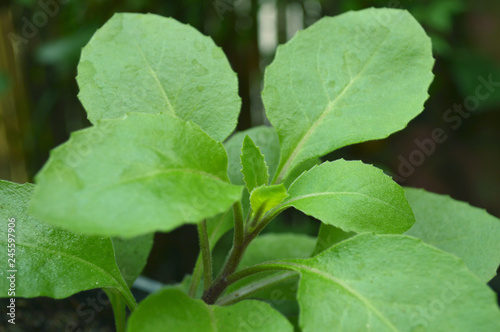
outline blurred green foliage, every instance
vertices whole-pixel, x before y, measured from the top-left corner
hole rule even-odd
[[[66,140],[71,132],[90,125],[77,98],[78,90],[75,79],[80,50],[88,41],[94,32],[116,12],[149,12],[172,17],[189,24],[213,38],[216,43],[223,48],[240,81],[240,93],[243,103],[238,129],[242,130],[266,122],[259,94],[265,67],[274,56],[259,51],[259,16],[265,5],[274,4],[278,43],[284,43],[289,37],[287,27],[301,25],[306,28],[322,16],[332,16],[349,10],[385,6],[407,9],[420,21],[433,41],[436,64],[434,71],[436,75],[425,110],[404,132],[398,133],[385,140],[365,143],[341,149],[326,158],[362,159],[396,175],[400,164],[399,156],[406,158],[416,147],[414,140],[429,138],[434,128],[443,128],[449,139],[436,147],[436,153],[431,155],[406,178],[402,185],[424,187],[431,191],[450,194],[454,197],[485,208],[491,213],[500,216],[500,177],[498,171],[500,160],[500,89],[496,89],[488,98],[479,104],[479,110],[463,120],[459,128],[453,129],[443,118],[444,113],[455,104],[462,104],[467,96],[475,96],[479,77],[492,76],[494,81],[500,82],[500,5],[498,1],[476,0],[297,0],[293,1],[275,0],[214,0],[206,1],[194,0],[172,1],[150,0],[65,0],[60,4],[54,0],[17,0],[3,3],[0,10],[7,11],[12,17],[14,33],[22,37],[26,25],[43,9],[41,3],[55,3],[54,14],[36,28],[37,32],[24,43],[16,55],[28,98],[28,117],[21,119],[23,126],[31,134],[23,136],[28,174],[31,179],[46,161],[50,149]],[[171,260],[168,267],[152,264],[147,271],[150,275],[165,282],[177,280],[192,267],[197,253],[185,253],[193,242],[185,241],[186,233],[195,237],[195,231],[178,230],[168,235],[161,235],[154,252],[160,255],[167,251]],[[287,212],[286,217],[275,221],[268,230],[277,232],[305,230],[311,235],[317,231],[318,223],[298,213]],[[15,86],[13,79],[0,74],[0,93]],[[301,15],[289,16],[293,5],[302,11]]]
[[[8,88],[10,83],[9,81],[9,77],[4,72],[0,72],[0,95],[5,92]]]

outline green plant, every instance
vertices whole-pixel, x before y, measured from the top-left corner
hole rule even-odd
[[[224,330],[293,331],[294,325],[304,331],[346,330],[401,331],[494,331],[500,327],[500,314],[493,292],[484,284],[494,276],[500,259],[500,221],[481,210],[443,196],[409,188],[401,188],[379,169],[361,162],[340,160],[322,163],[318,158],[340,147],[368,140],[381,139],[402,128],[422,110],[432,76],[431,42],[419,24],[404,10],[370,9],[322,19],[279,48],[275,60],[266,71],[263,96],[268,118],[274,127],[257,127],[234,135],[221,144],[235,128],[240,105],[237,81],[221,49],[191,27],[155,15],[117,14],[95,34],[83,51],[78,69],[79,96],[94,126],[74,133],[68,142],[52,151],[50,158],[36,178],[37,185],[0,182],[1,220],[17,220],[13,238],[4,226],[1,230],[2,246],[15,247],[17,277],[14,296],[62,298],[86,289],[103,288],[112,301],[118,331],[201,331]],[[193,273],[182,284],[166,287],[137,305],[129,287],[141,272],[152,243],[152,232],[172,230],[186,223],[197,223],[201,251]],[[291,234],[259,234],[277,215],[291,206],[323,222],[317,239]],[[211,251],[222,235],[234,227],[233,245],[221,270],[213,277]],[[3,292],[10,287],[5,276],[1,276]],[[126,323],[125,305],[133,312]]]

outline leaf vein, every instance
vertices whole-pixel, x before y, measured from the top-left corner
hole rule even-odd
[[[157,73],[152,67],[143,50],[139,43],[136,40],[135,43],[141,54],[146,64],[158,86],[167,104],[168,108],[172,114],[175,114],[175,111],[171,104],[171,103],[167,95],[166,91],[158,77]]]
[[[83,259],[77,256],[66,253],[62,251],[59,251],[40,246],[33,246],[28,244],[22,243],[16,245],[22,246],[33,249],[33,251],[44,251],[50,253],[54,253],[85,264],[90,266],[98,271],[105,276],[109,277],[117,285],[116,288],[123,294],[128,293],[123,289],[125,289],[115,277],[102,268],[91,262]]]
[[[305,265],[289,262],[284,263],[310,272],[335,283],[343,289],[357,298],[374,314],[380,318],[391,330],[398,332],[399,330],[375,307],[362,295],[348,285],[333,276],[315,268],[310,267]]]
[[[289,205],[290,206],[294,206],[290,204],[290,203],[306,198],[320,196],[327,196],[332,195],[330,196],[341,195],[357,195],[365,197],[371,200],[377,201],[379,203],[385,205],[411,219],[412,217],[406,213],[395,206],[392,205],[384,201],[372,196],[367,195],[362,193],[354,192],[324,192],[322,193],[316,193],[304,195],[299,196],[291,199],[283,203],[283,206]]]
[[[383,45],[388,39],[391,33],[389,32],[375,50],[365,62],[362,68],[354,78],[350,80],[348,84],[344,86],[342,90],[337,96],[337,97],[329,102],[326,108],[322,113],[319,118],[315,121],[311,127],[302,137],[298,143],[296,147],[292,152],[285,163],[277,179],[280,181],[285,174],[289,167],[300,151],[309,138],[327,115],[333,110],[335,106],[343,97],[351,87],[361,76],[368,67],[368,65],[379,51]]]

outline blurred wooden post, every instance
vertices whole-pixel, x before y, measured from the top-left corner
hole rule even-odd
[[[0,11],[0,70],[8,79],[8,86],[6,91],[0,92],[0,179],[9,180],[20,183],[27,182],[26,157],[24,143],[28,133],[27,126],[28,122],[27,109],[28,104],[19,57],[19,53],[15,52],[9,36],[15,33],[12,21],[12,16],[9,8],[2,8]]]

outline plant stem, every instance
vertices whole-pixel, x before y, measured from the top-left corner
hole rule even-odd
[[[233,240],[233,246],[235,241],[237,245],[241,244],[243,240],[243,236],[244,232],[243,227],[244,227],[242,210],[241,203],[237,202],[238,203],[233,204],[234,226],[235,233],[235,237]],[[192,275],[191,281],[188,292],[188,295],[194,298],[196,294],[201,277],[203,273],[202,260],[202,253],[200,249],[200,253],[197,259]],[[213,237],[212,235],[212,239],[215,240]]]
[[[241,244],[237,244],[235,240],[233,243],[233,246],[230,251],[228,257],[225,262],[223,267],[214,281],[210,287],[204,291],[202,298],[207,304],[214,304],[217,299],[224,290],[228,285],[227,281],[227,277],[233,273],[236,269],[238,265],[242,258],[244,252],[249,243],[249,241],[244,240]]]
[[[252,239],[258,236],[258,235],[276,216],[288,208],[290,206],[282,205],[278,205],[278,206],[274,208],[267,212],[257,224],[254,230],[253,229],[250,235]]]
[[[267,226],[271,220],[288,207],[285,205],[281,205],[274,208],[267,212],[261,220],[257,224],[256,228],[247,233],[248,230],[244,230],[244,224],[241,203],[238,202],[233,205],[234,223],[234,230],[233,245],[221,270],[212,284],[206,289],[204,291],[202,298],[203,301],[208,304],[214,304],[217,299],[227,287],[232,283],[231,278],[241,260],[246,249],[253,239],[258,236],[261,231]],[[283,269],[281,268],[274,268],[274,270],[279,269]]]
[[[193,271],[189,288],[188,293],[189,297],[195,298],[198,288],[203,272],[201,251],[200,251]],[[224,219],[231,210],[227,210],[217,221],[216,224],[215,229],[212,229],[212,232],[209,237],[209,244],[214,244],[218,238],[216,235],[217,231],[220,227],[221,219]]]
[[[257,224],[259,221],[261,219],[264,206],[261,206],[253,215],[248,225],[248,229],[254,229]],[[250,213],[249,214],[250,216]]]
[[[196,296],[196,292],[198,288],[199,282],[201,278],[202,272],[202,261],[201,254],[200,254],[197,259],[194,270],[193,271],[191,280],[188,292],[188,295],[193,298]]]
[[[198,226],[198,232],[200,244],[200,250],[202,258],[203,265],[204,285],[204,289],[208,289],[212,283],[212,263],[207,228],[207,223],[204,219]]]
[[[268,212],[258,224],[255,230],[254,230],[249,233],[243,233],[243,223],[242,212],[237,218],[238,214],[235,210],[235,235],[233,239],[233,245],[225,262],[223,267],[210,287],[204,291],[202,298],[207,304],[214,304],[217,299],[231,282],[229,280],[239,264],[246,249],[253,239],[258,236],[258,235],[273,218],[287,207],[278,207]],[[241,229],[237,231],[237,225],[241,225]],[[242,240],[238,239],[240,238],[239,232],[241,231],[242,235]],[[240,213],[241,209],[241,204],[238,202]]]
[[[244,238],[244,222],[243,217],[242,206],[240,201],[236,202],[238,203],[233,204],[234,227],[234,231],[233,246],[241,246],[243,242]]]
[[[116,330],[118,332],[125,332],[126,328],[126,320],[127,322],[126,313],[126,304],[123,297],[121,293],[115,290],[108,289],[110,290],[104,290],[108,297],[112,306],[113,311]]]
[[[242,258],[243,254],[251,240],[251,239],[245,239],[244,223],[241,202],[239,201],[233,205],[234,227],[233,245],[224,264],[224,265],[214,281],[203,293],[202,300],[209,304],[214,304],[217,299],[227,286],[226,281],[227,276],[234,272]]]
[[[136,309],[137,305],[137,303],[135,299],[132,295],[127,292],[123,291],[120,290],[121,295],[122,294],[126,304],[130,311],[132,312]]]

